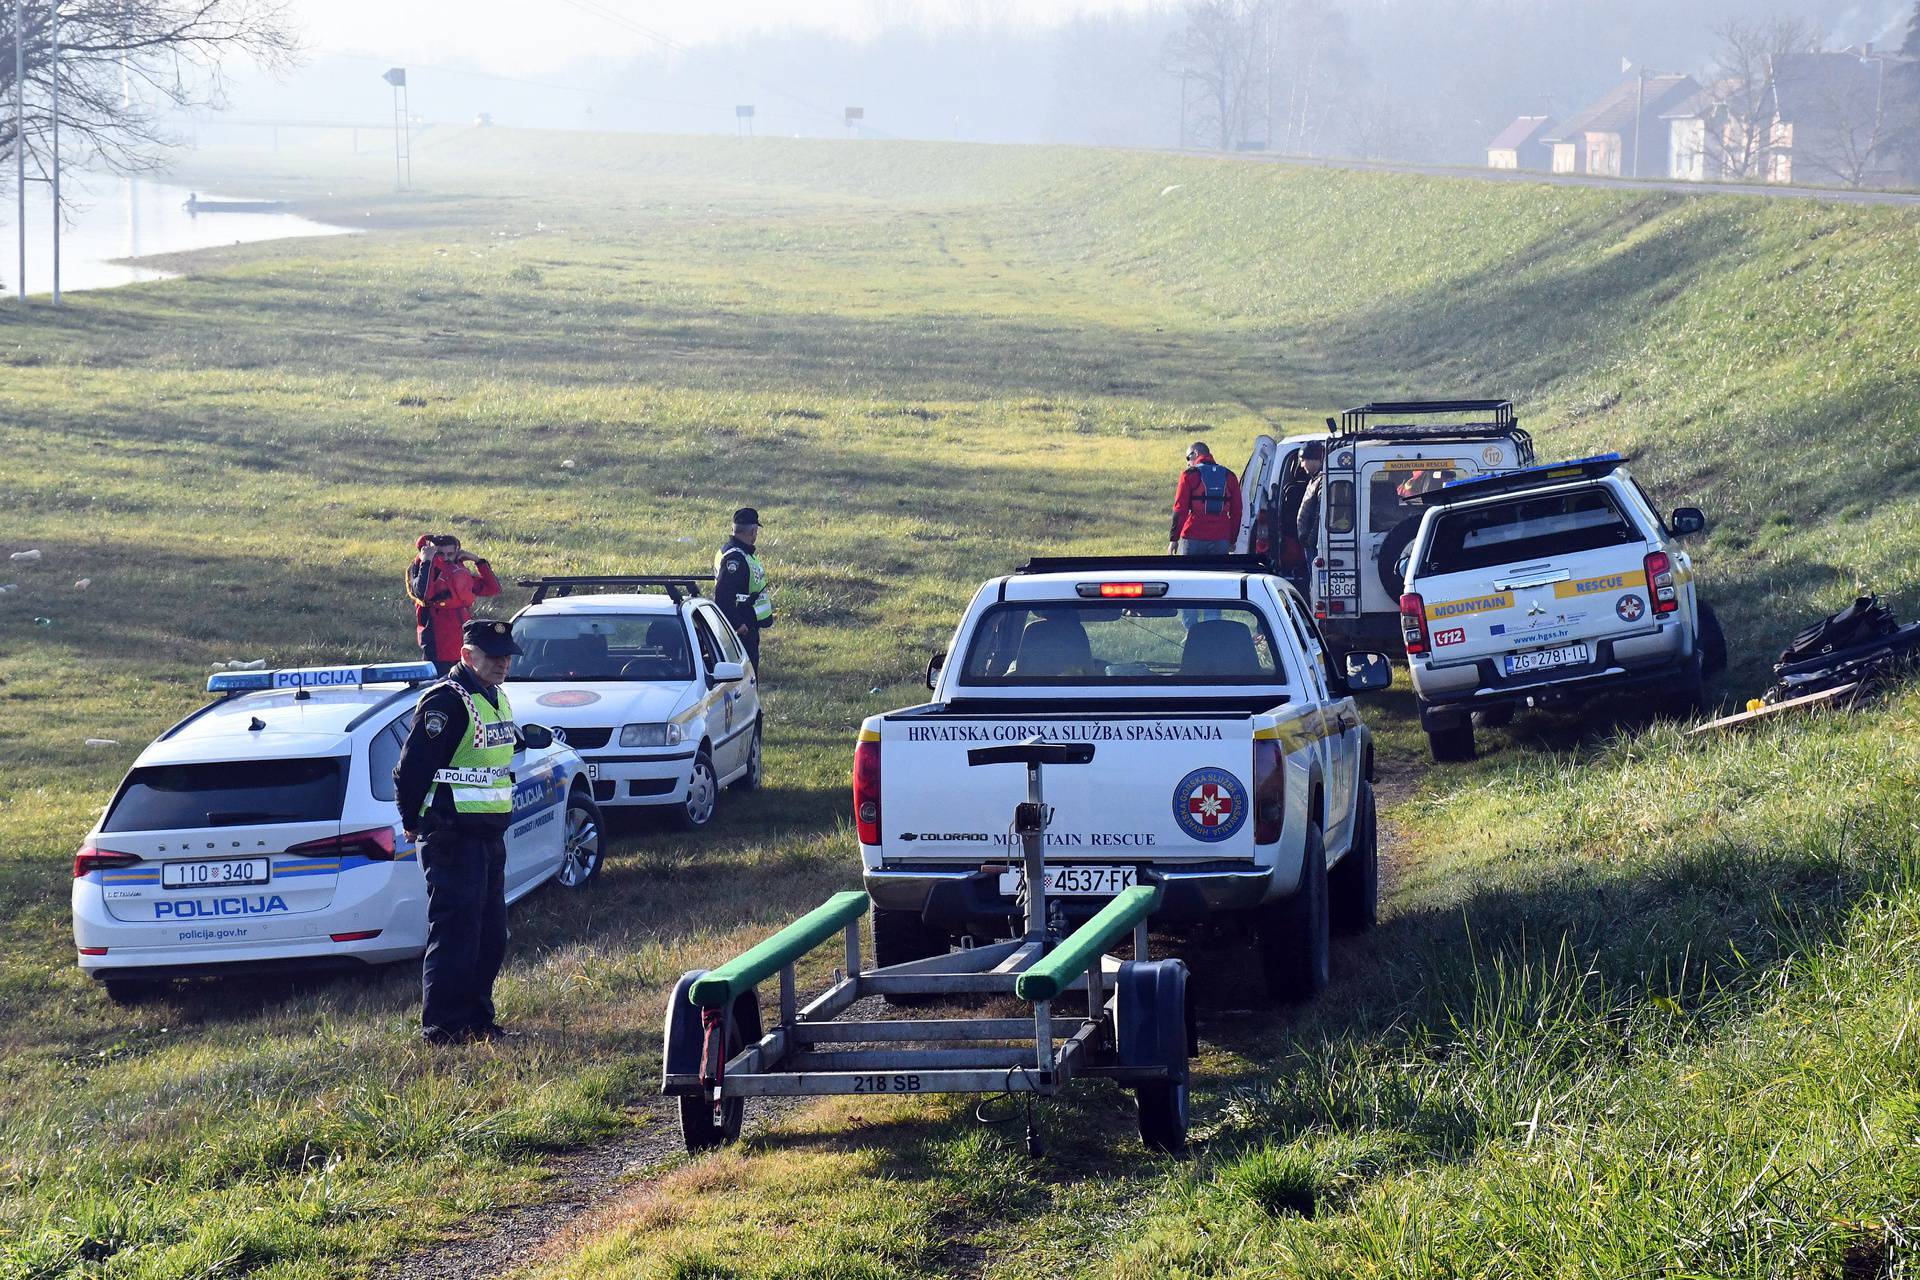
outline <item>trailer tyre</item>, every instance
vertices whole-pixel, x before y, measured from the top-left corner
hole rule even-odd
[[[678,1099],[683,1140],[687,1150],[694,1153],[738,1141],[744,1116],[744,1098],[724,1099],[717,1108],[704,1096],[683,1096]],[[762,1035],[757,992],[747,991],[736,998],[724,1052],[729,1060]],[[692,1025],[697,1036],[700,1030],[696,1010]],[[699,1048],[697,1041],[694,1049],[697,1059]]]
[[[1116,1045],[1120,1061],[1127,1066],[1156,1068],[1165,1071],[1165,1078],[1134,1087],[1141,1139],[1148,1149],[1179,1157],[1187,1150],[1189,1094],[1188,1062],[1194,1048],[1187,966],[1180,960],[1124,963],[1116,980]]]
[[[1257,932],[1261,960],[1269,999],[1296,1004],[1311,999],[1327,986],[1330,976],[1330,925],[1328,901],[1328,879],[1321,828],[1314,822],[1307,830],[1300,883],[1288,898],[1264,907]]]
[[[1352,848],[1328,874],[1331,929],[1336,934],[1347,936],[1362,934],[1372,929],[1377,921],[1378,879],[1378,841],[1376,803],[1372,784],[1362,781],[1355,809],[1355,833]]]

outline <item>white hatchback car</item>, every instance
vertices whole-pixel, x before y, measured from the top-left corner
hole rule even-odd
[[[117,1000],[133,999],[156,980],[205,974],[383,963],[418,957],[426,944],[425,882],[416,852],[398,823],[393,774],[422,685],[436,679],[432,663],[410,662],[369,666],[221,673],[207,683],[221,697],[165,732],[141,753],[75,858],[71,909],[79,965]],[[550,879],[575,890],[592,882],[605,855],[602,825],[576,753],[557,741],[515,755],[514,823],[507,833],[507,897],[517,900]],[[523,729],[533,719],[515,708]]]
[[[582,757],[599,805],[660,807],[682,829],[702,828],[713,819],[722,787],[758,788],[762,780],[762,721],[755,674],[736,633],[712,601],[699,595],[701,578],[623,575],[530,579],[534,599],[513,620],[514,639],[524,653],[512,663],[508,686],[517,712],[551,727]]]

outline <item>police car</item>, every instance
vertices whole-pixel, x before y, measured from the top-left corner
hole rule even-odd
[[[1433,757],[1440,762],[1473,758],[1475,723],[1504,724],[1519,706],[1564,705],[1599,693],[1629,689],[1650,690],[1665,708],[1691,714],[1705,702],[1704,679],[1726,666],[1726,643],[1711,608],[1697,597],[1692,559],[1676,542],[1706,526],[1700,510],[1682,506],[1665,519],[1616,453],[1600,456],[1447,483],[1414,499],[1426,509],[1409,552],[1400,609],[1405,651]]]
[[[701,829],[713,819],[722,787],[755,788],[762,782],[762,720],[755,673],[735,632],[711,600],[700,595],[701,577],[619,575],[554,577],[521,580],[535,591],[531,603],[513,619],[514,640],[523,652],[511,669],[508,685],[517,713],[537,717],[580,754],[599,805],[660,808],[682,829]]]
[[[207,681],[218,699],[169,729],[142,752],[74,858],[72,908],[79,965],[119,1000],[134,998],[154,980],[208,973],[380,963],[417,957],[426,943],[425,884],[416,849],[400,827],[392,776],[423,685],[436,679],[432,663],[411,663],[219,673]],[[530,747],[514,757],[514,822],[507,834],[506,890],[510,902],[551,880],[575,890],[592,882],[604,855],[602,825],[575,752],[527,725],[521,720]]]

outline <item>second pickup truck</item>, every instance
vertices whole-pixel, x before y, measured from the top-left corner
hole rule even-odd
[[[1384,654],[1352,651],[1336,662],[1296,590],[1252,557],[1039,559],[981,587],[927,677],[935,700],[866,719],[855,751],[854,804],[878,963],[886,966],[946,952],[955,939],[1009,937],[1019,914],[1018,839],[1001,825],[1025,786],[1017,771],[968,769],[968,748],[1035,739],[1094,743],[1094,764],[1048,776],[1047,891],[1066,921],[1087,916],[1130,885],[1154,880],[1165,889],[1155,927],[1237,920],[1253,925],[1268,992],[1277,999],[1304,1000],[1327,982],[1330,932],[1361,932],[1374,924],[1378,881],[1372,742],[1350,695],[1387,686],[1391,673]]]

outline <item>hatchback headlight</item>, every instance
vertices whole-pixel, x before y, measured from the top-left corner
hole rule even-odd
[[[619,744],[623,747],[656,747],[678,745],[683,739],[683,727],[677,723],[626,724],[620,731]]]

